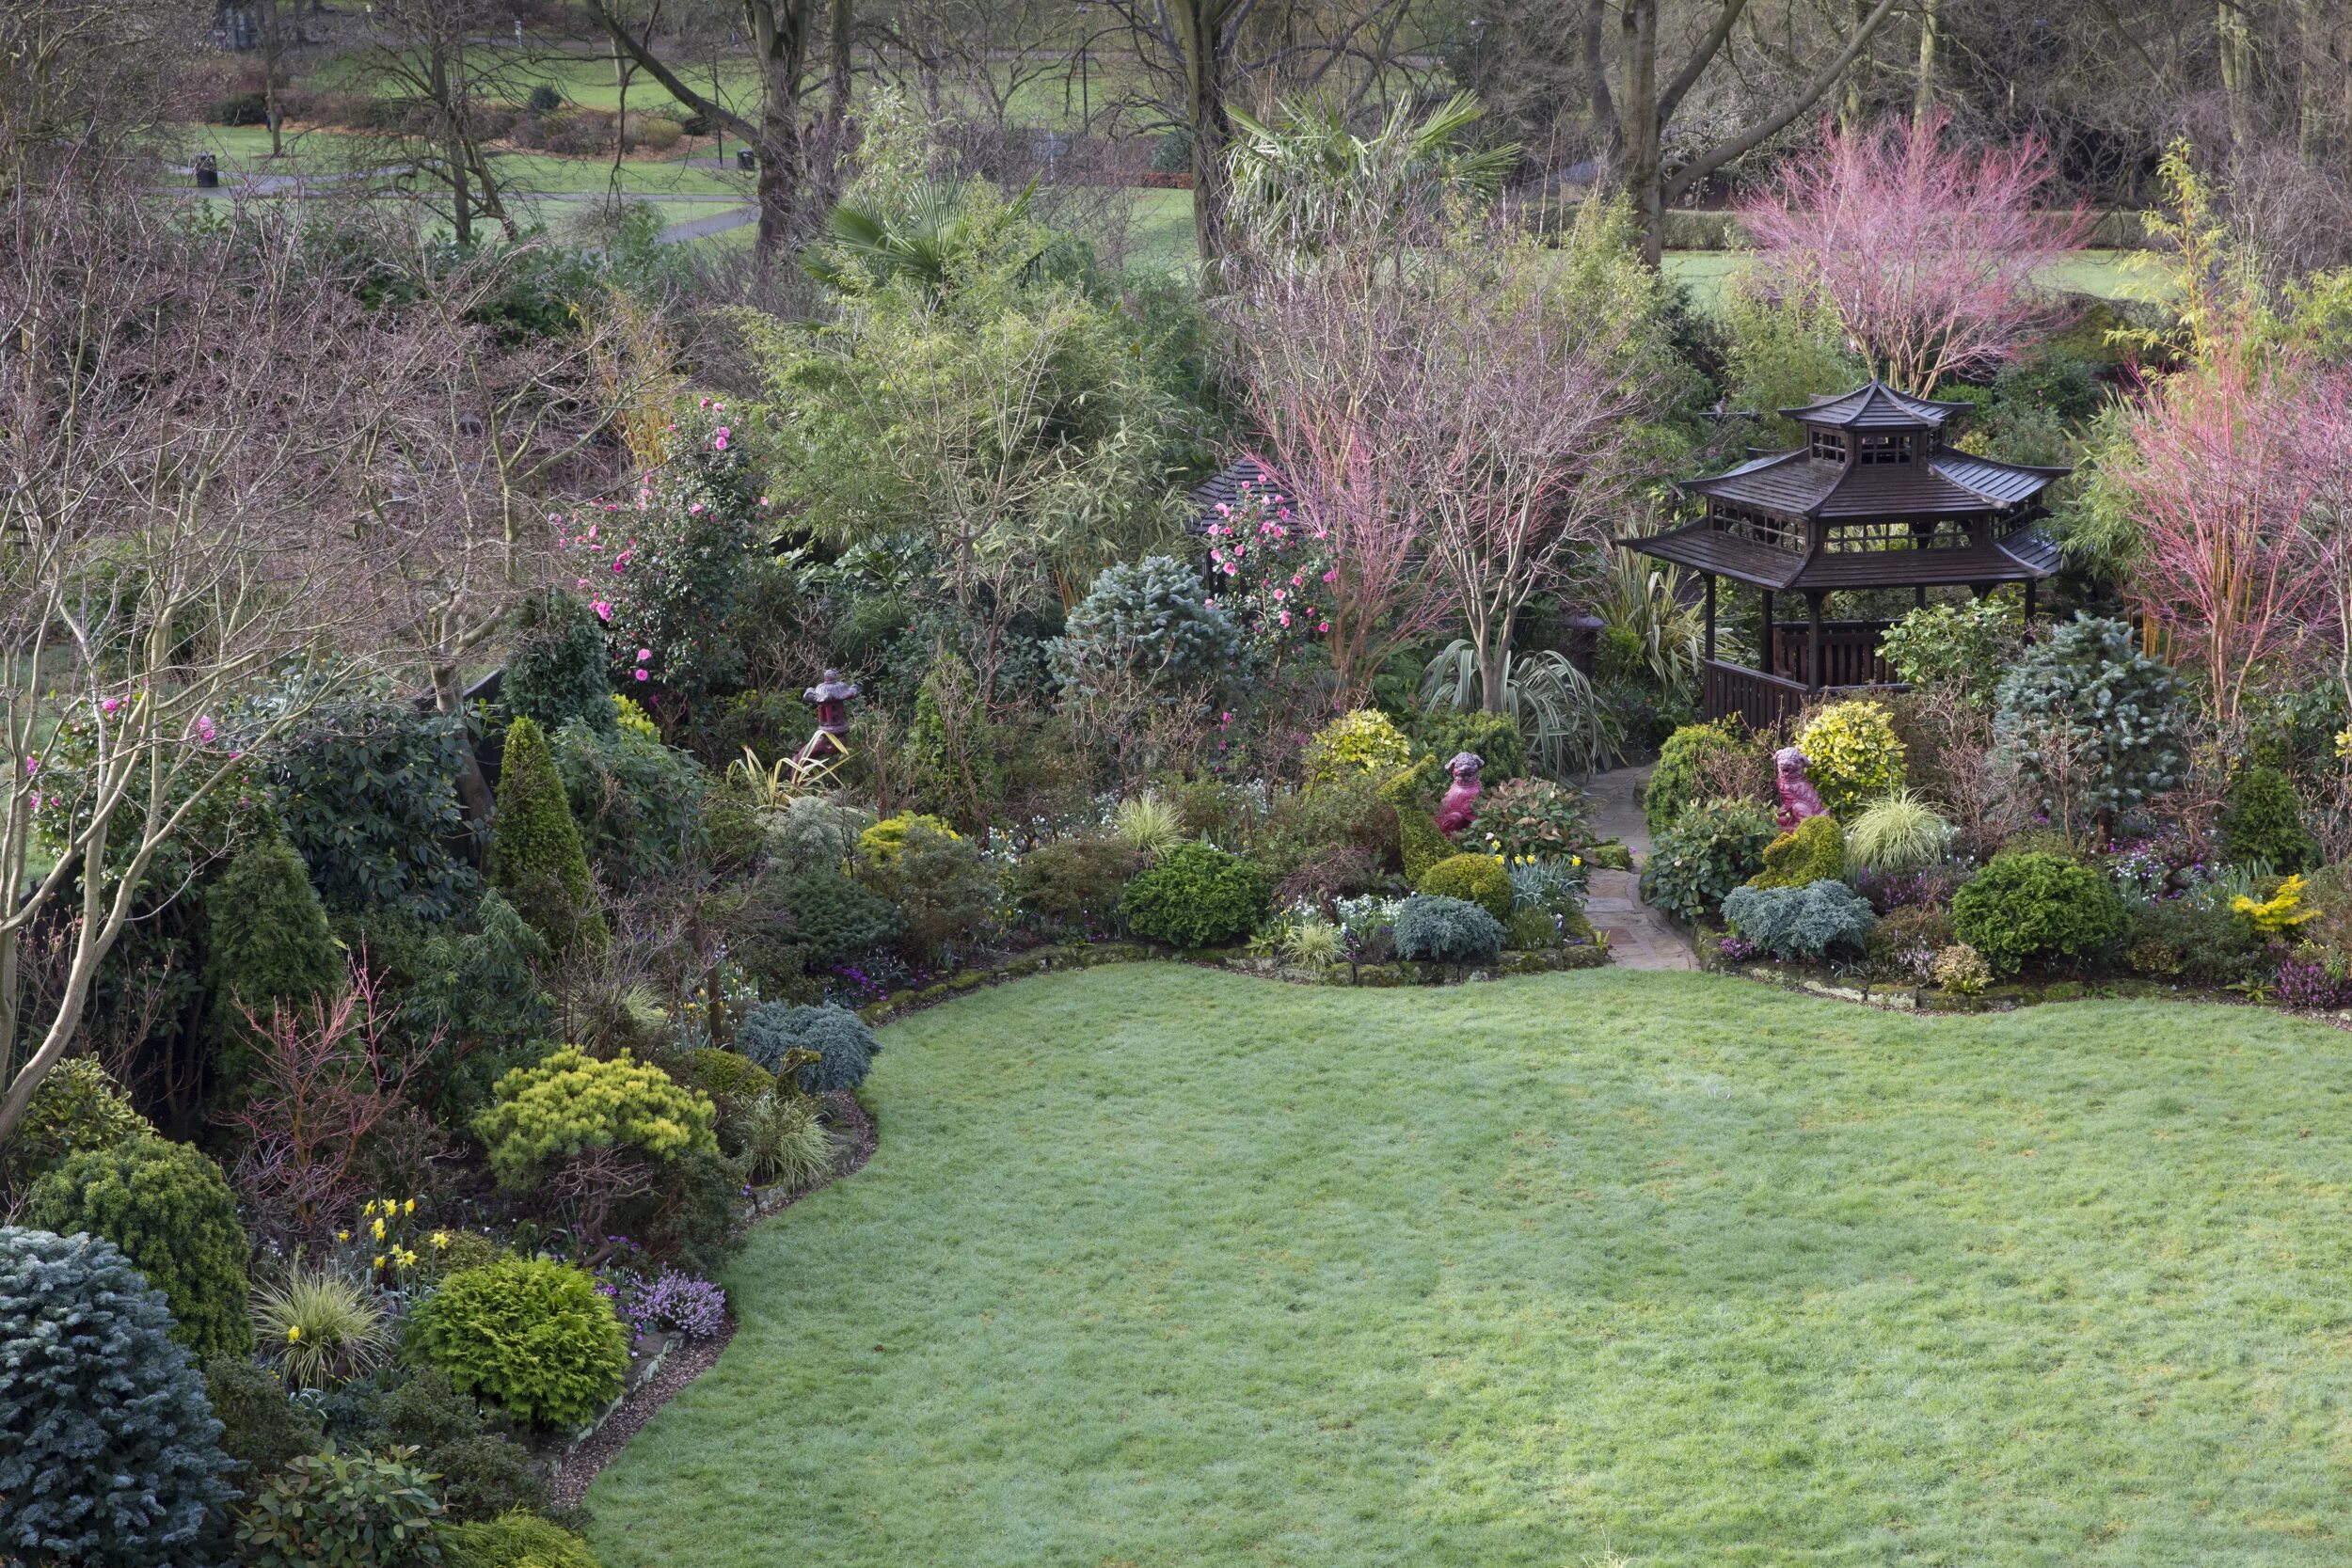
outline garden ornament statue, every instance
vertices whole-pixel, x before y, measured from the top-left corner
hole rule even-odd
[[[858,686],[843,679],[838,670],[828,668],[819,683],[804,691],[803,699],[816,706],[818,725],[796,759],[803,764],[826,756],[847,756],[848,704],[861,694]]]
[[[1436,826],[1450,838],[1469,825],[1483,788],[1480,775],[1484,759],[1477,754],[1465,752],[1456,753],[1445,766],[1452,783],[1437,812]]]
[[[1806,776],[1807,759],[1801,750],[1791,745],[1774,752],[1778,801],[1776,823],[1785,832],[1791,831],[1803,820],[1826,814],[1826,808],[1821,797]]]

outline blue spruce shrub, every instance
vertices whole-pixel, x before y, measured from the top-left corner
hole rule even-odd
[[[1823,879],[1799,886],[1740,887],[1724,897],[1723,914],[1735,932],[1775,958],[1817,961],[1835,952],[1861,953],[1877,921],[1869,903],[1842,881]]]
[[[781,1072],[788,1050],[815,1051],[820,1059],[799,1066],[795,1082],[805,1094],[854,1089],[866,1078],[872,1056],[882,1049],[869,1029],[855,1013],[837,1006],[795,1006],[780,1002],[766,1002],[747,1012],[735,1035],[734,1049],[771,1072]]]
[[[1154,686],[1217,676],[1231,669],[1239,653],[1238,632],[1223,611],[1207,605],[1199,571],[1166,556],[1153,556],[1137,562],[1104,567],[1088,594],[1068,615],[1065,635],[1051,645],[1057,673],[1067,685],[1119,673]]]
[[[2040,791],[2039,805],[2054,814],[2063,806],[2086,807],[2106,820],[2178,784],[2185,773],[2187,709],[2170,667],[2137,651],[2127,623],[2081,616],[2057,627],[2021,653],[1996,689],[1994,739],[2029,791]],[[2058,747],[2066,748],[2069,801],[2058,799]]]
[[[1430,894],[1415,894],[1402,902],[1393,926],[1395,947],[1399,958],[1434,962],[1467,963],[1492,959],[1500,953],[1507,937],[1503,925],[1486,910],[1464,899]]]
[[[186,1350],[170,1338],[172,1321],[164,1299],[110,1242],[9,1227],[0,1228],[0,1559],[86,1568],[212,1568],[223,1562],[220,1511],[234,1494],[222,1478],[230,1467],[202,1378]]]

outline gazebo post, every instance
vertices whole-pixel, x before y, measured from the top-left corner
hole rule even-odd
[[[2024,582],[2024,620],[2028,632],[2035,618],[2038,583],[2035,579],[2028,578]]]
[[[1915,607],[1918,609],[1925,609],[1927,605],[1927,587],[1923,584],[1916,584],[1915,588]]]
[[[1822,612],[1825,594],[1819,590],[1807,593],[1808,612],[1805,683],[1808,689],[1819,690],[1825,685],[1822,676]]]
[[[1774,673],[1772,654],[1773,633],[1773,593],[1769,589],[1761,589],[1761,625],[1756,667],[1760,673]]]
[[[1716,634],[1717,579],[1713,573],[1704,575],[1704,612],[1705,618],[1704,657],[1711,662],[1716,657],[1717,645]]]

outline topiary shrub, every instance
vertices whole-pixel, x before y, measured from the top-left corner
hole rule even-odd
[[[1040,846],[1025,854],[1006,878],[1007,890],[1031,922],[1047,932],[1077,934],[1108,931],[1116,922],[1120,895],[1141,863],[1135,849],[1107,835],[1080,835]]]
[[[405,1347],[412,1359],[446,1372],[455,1388],[483,1398],[528,1424],[568,1428],[583,1425],[620,1392],[628,1363],[628,1338],[610,1299],[599,1292],[594,1277],[580,1270],[546,1260],[508,1258],[480,1268],[454,1272],[409,1317]]]
[[[600,1561],[581,1538],[532,1513],[515,1510],[495,1519],[456,1525],[442,1532],[441,1543],[443,1568],[602,1568]]]
[[[0,1147],[0,1192],[22,1193],[38,1178],[76,1152],[107,1148],[125,1139],[154,1136],[154,1128],[139,1115],[120,1087],[93,1057],[70,1057],[56,1063],[36,1086],[14,1135]]]
[[[1730,720],[1720,720],[1708,723],[1685,725],[1674,731],[1661,745],[1660,755],[1643,793],[1642,806],[1645,823],[1653,838],[1669,831],[1691,806],[1703,799],[1714,784],[1713,775],[1737,764],[1749,744],[1733,732]]]
[[[1807,774],[1832,815],[1844,818],[1902,785],[1906,748],[1896,734],[1888,710],[1880,703],[1866,700],[1835,704],[1821,710],[1800,732],[1794,743],[1806,758]]]
[[[1975,948],[1998,974],[2015,974],[2026,961],[2086,960],[2122,938],[2129,924],[2124,905],[2106,877],[2093,869],[2052,854],[2002,853],[1956,891],[1952,900],[1953,927],[1959,940]]]
[[[313,1568],[321,1563],[342,1568],[418,1568],[441,1562],[437,1540],[444,1509],[429,1489],[430,1476],[409,1463],[413,1450],[396,1447],[381,1454],[320,1453],[298,1456],[250,1497],[238,1513],[239,1560],[246,1568]]]
[[[1440,762],[1465,751],[1479,755],[1484,765],[1481,777],[1490,786],[1521,779],[1527,769],[1527,746],[1517,721],[1508,714],[1448,708],[1422,713],[1411,724],[1413,743],[1423,755]]]
[[[1361,707],[1343,715],[1320,729],[1306,746],[1303,758],[1309,787],[1334,783],[1363,774],[1384,776],[1410,766],[1413,758],[1411,743],[1380,710]]]
[[[1504,864],[1490,854],[1461,853],[1448,857],[1428,867],[1413,883],[1419,892],[1474,903],[1501,921],[1509,915],[1513,900],[1512,880]]]
[[[816,1051],[819,1060],[798,1065],[795,1081],[803,1093],[835,1092],[856,1088],[866,1077],[872,1058],[881,1049],[871,1031],[855,1013],[837,1006],[796,1006],[771,1001],[750,1010],[739,1027],[735,1043],[746,1057],[773,1072],[782,1073],[788,1051]]]
[[[529,718],[548,734],[557,734],[567,722],[580,721],[600,736],[617,733],[617,720],[609,675],[610,659],[605,626],[586,603],[573,594],[551,592],[525,600],[516,616],[516,632],[500,681],[499,705],[510,718]]]
[[[2219,822],[2227,852],[2233,863],[2264,862],[2275,873],[2289,874],[2310,869],[2318,858],[2317,845],[2303,825],[2302,804],[2288,776],[2277,767],[2257,765],[2242,768],[2231,782]]]
[[[1437,828],[1432,813],[1412,801],[1398,801],[1395,805],[1402,868],[1408,880],[1418,878],[1435,863],[1458,852],[1455,844]]]
[[[1820,879],[1801,885],[1750,886],[1734,890],[1724,899],[1723,915],[1736,933],[1777,958],[1816,962],[1835,952],[1863,953],[1877,919],[1867,901],[1839,880]]]
[[[579,946],[593,954],[610,946],[610,932],[595,901],[585,852],[546,734],[528,718],[515,720],[507,734],[486,871],[490,880],[533,930],[537,931],[560,956]]]
[[[203,1385],[185,1349],[172,1340],[167,1304],[115,1245],[101,1239],[0,1227],[0,1556],[84,1568],[210,1568],[225,1559],[215,1548],[221,1509],[233,1494],[221,1479],[229,1466]]]
[[[708,1096],[683,1086],[653,1066],[638,1063],[626,1052],[609,1062],[590,1058],[574,1046],[556,1050],[536,1065],[509,1071],[494,1087],[495,1103],[475,1117],[472,1129],[487,1147],[491,1165],[503,1184],[517,1188],[532,1185],[547,1164],[598,1148],[634,1148],[658,1160],[670,1160],[695,1149],[716,1152],[716,1109]]]
[[[1468,841],[1507,858],[1580,856],[1593,843],[1591,800],[1581,791],[1546,780],[1518,778],[1489,789],[1481,796],[1466,834]]]
[[[1762,869],[1763,851],[1778,836],[1773,818],[1764,807],[1749,801],[1718,800],[1686,810],[1671,828],[1659,836],[1642,868],[1640,887],[1645,901],[1689,924],[1715,913],[1727,894]]]
[[[1401,902],[1392,927],[1395,950],[1399,958],[1422,961],[1459,964],[1491,960],[1499,954],[1508,937],[1503,925],[1484,908],[1462,899],[1419,892]]]
[[[166,1298],[175,1321],[173,1337],[199,1356],[249,1354],[254,1342],[247,1310],[247,1237],[238,1219],[235,1196],[217,1164],[191,1146],[155,1138],[138,1138],[74,1155],[34,1185],[25,1212],[27,1224],[62,1234],[85,1231],[114,1243]]]
[[[729,1106],[762,1095],[775,1085],[771,1070],[737,1051],[703,1047],[686,1052],[672,1069],[680,1082],[709,1096],[723,1115]]]
[[[1086,597],[1069,612],[1064,635],[1050,644],[1053,666],[1062,683],[1074,686],[1114,674],[1157,687],[1220,678],[1232,669],[1239,654],[1239,636],[1228,615],[1206,603],[1199,571],[1167,556],[1152,556],[1136,563],[1108,565],[1099,573]]]
[[[1797,888],[1820,880],[1843,880],[1846,863],[1845,836],[1834,816],[1822,815],[1802,820],[1797,828],[1773,839],[1763,851],[1763,869],[1745,885],[1755,889]]]
[[[2185,708],[2170,668],[2137,651],[2128,624],[2080,615],[2026,647],[1998,686],[1994,733],[2003,756],[2039,806],[2054,819],[2079,831],[2083,812],[2104,823],[2179,784],[2185,769]]]
[[[1152,866],[1132,879],[1121,895],[1120,910],[1127,927],[1137,935],[1186,948],[1230,944],[1248,936],[1266,914],[1270,895],[1264,875],[1252,863],[1204,844],[1187,843],[1168,850]]]
[[[318,1450],[325,1443],[322,1420],[314,1408],[291,1397],[281,1380],[244,1356],[219,1355],[204,1364],[204,1381],[211,1410],[222,1428],[219,1446],[237,1466],[236,1482],[249,1496],[294,1457]]]
[[[252,1037],[243,1011],[248,1008],[266,1023],[276,1004],[300,1009],[341,991],[346,981],[346,965],[301,857],[279,837],[255,839],[238,851],[208,897],[209,924],[206,979],[213,995],[212,1027],[222,1077],[232,1095],[240,1089],[251,1068]]]
[[[1845,832],[1845,855],[1850,865],[1888,877],[1921,872],[1943,863],[1948,856],[1954,831],[1952,824],[1910,790],[1900,790],[1867,806]]]

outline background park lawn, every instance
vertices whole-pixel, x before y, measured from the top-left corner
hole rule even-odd
[[[1707,976],[1602,972],[1427,991],[1334,991],[1160,965],[1045,977],[953,1004],[891,1028],[866,1092],[882,1133],[869,1166],[760,1227],[726,1279],[743,1327],[721,1364],[654,1421],[591,1492],[594,1542],[611,1566],[1270,1564],[2334,1564],[2352,1535],[2352,1306],[2347,1300],[2350,1040],[2257,1010],[2096,1002],[1979,1019],[1908,1019]]]

